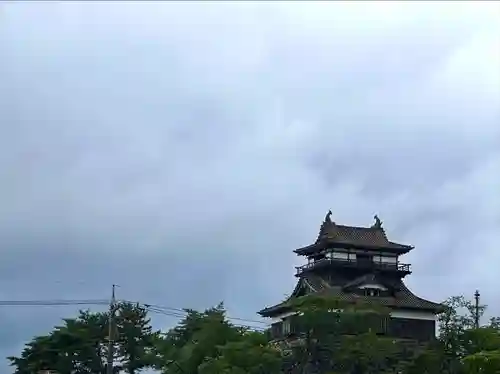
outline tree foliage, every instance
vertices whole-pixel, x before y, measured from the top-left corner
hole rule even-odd
[[[485,374],[500,373],[500,362],[499,358],[500,342],[500,326],[498,317],[491,318],[488,324],[479,327],[475,325],[476,318],[483,317],[487,306],[479,305],[477,311],[473,303],[462,296],[454,296],[445,301],[446,309],[438,318],[439,324],[439,333],[437,341],[420,354],[407,368],[408,374],[471,374],[480,373]]]
[[[186,374],[259,373],[260,368],[276,367],[279,360],[279,354],[267,345],[268,341],[266,334],[259,332],[252,332],[247,329],[233,325],[226,319],[224,306],[220,303],[217,307],[208,309],[202,313],[192,310],[186,310],[187,315],[178,325],[167,333],[165,337],[158,342],[157,360],[157,368],[161,370],[166,374],[171,374],[181,372]]]
[[[380,335],[384,330],[384,325],[389,315],[389,310],[372,304],[359,303],[355,304],[343,302],[336,299],[312,296],[299,300],[294,307],[300,312],[300,330],[305,332],[304,344],[297,348],[295,354],[304,363],[302,371],[307,367],[317,367],[316,371],[325,372],[330,369],[339,374],[376,373],[381,374],[391,372],[399,360],[399,348],[394,340]]]
[[[78,374],[93,373],[91,374],[105,373],[106,369],[107,345],[109,328],[108,321],[109,313],[92,313],[88,311],[80,311],[78,317],[63,320],[63,324],[54,328],[48,335],[36,337],[27,344],[19,357],[7,357],[17,374],[30,374],[45,370],[52,370],[59,373]],[[153,348],[153,339],[155,335],[149,325],[149,321],[146,310],[140,306],[128,303],[121,303],[116,306],[116,328],[114,332],[117,345],[114,357],[117,362],[116,369],[132,374],[149,365],[149,357],[146,353]]]
[[[279,373],[281,366],[281,358],[278,350],[267,344],[267,337],[264,333],[246,331],[236,339],[218,347],[216,355],[209,358],[199,366],[199,374],[248,374]]]
[[[475,325],[476,316],[475,307],[463,297],[452,297],[446,301],[446,311],[439,316],[439,336],[425,347],[406,347],[398,341],[380,334],[389,315],[388,310],[367,304],[347,304],[335,299],[310,296],[298,299],[293,306],[298,313],[294,320],[296,344],[286,346],[270,340],[267,331],[256,331],[230,323],[222,304],[201,312],[186,308],[185,316],[175,327],[164,333],[152,329],[146,309],[138,305],[126,303],[119,304],[116,311],[115,352],[116,371],[135,374],[146,368],[154,368],[165,374],[417,374],[500,374],[500,318],[494,318],[479,327]],[[81,311],[77,317],[66,319],[47,335],[32,338],[18,357],[9,357],[16,374],[26,374],[51,369],[61,374],[106,373],[108,314]],[[485,306],[479,306],[479,314],[484,315]]]

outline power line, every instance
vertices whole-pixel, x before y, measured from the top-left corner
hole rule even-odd
[[[116,300],[115,293],[115,286],[113,283],[112,290],[111,300],[99,299],[73,300],[63,300],[59,299],[43,300],[0,300],[0,306],[9,307],[25,306],[30,307],[61,306],[94,305],[109,305],[108,336],[107,364],[106,369],[107,374],[113,374],[114,370],[114,350],[115,338],[114,334],[115,318],[115,313],[119,302],[126,302],[139,305],[145,308],[149,312],[161,314],[178,318],[184,318],[189,315],[188,310],[184,309],[134,302],[126,300]],[[232,323],[233,326],[249,329],[262,332],[267,329],[260,326],[252,326],[241,324]],[[265,322],[235,317],[231,317],[225,316],[225,319],[255,323],[265,324]],[[90,347],[100,340],[85,343],[85,345]],[[47,349],[47,351],[59,352],[57,349]],[[182,371],[182,368],[175,362],[170,362],[176,364]]]
[[[74,300],[52,299],[47,300],[0,300],[0,307],[24,306],[29,307],[71,306],[88,305],[110,305],[110,301],[105,299],[92,299]],[[114,302],[127,302],[144,306],[150,312],[178,318],[185,318],[189,313],[184,309],[158,305],[131,301],[129,300],[116,300],[115,298]],[[246,327],[260,330],[264,330],[268,324],[263,321],[234,317],[226,316],[227,320],[263,325],[261,326],[252,326],[245,324],[233,323],[233,325],[241,327]]]
[[[150,312],[163,315],[180,318],[183,318],[187,316],[187,312],[183,314],[178,312],[167,311],[151,307],[147,307],[146,309]],[[232,323],[233,326],[240,327],[248,328],[261,331],[264,331],[266,328],[262,326],[253,326],[245,324]],[[225,319],[231,320],[230,316]]]
[[[179,312],[186,314],[187,313],[185,309],[176,308],[157,305],[147,304],[144,303],[143,305],[149,308],[150,307],[160,310],[164,310],[168,311]],[[262,324],[266,324],[267,326],[267,322],[255,320],[236,317],[231,317],[227,316],[226,318],[232,320],[246,322]]]
[[[101,299],[79,300],[59,300],[55,299],[53,300],[0,300],[0,306],[61,306],[84,305],[105,305],[109,304],[109,300]]]
[[[179,313],[180,312],[165,311],[163,310],[150,307],[145,308],[150,312],[153,313],[180,318],[183,318],[187,316],[187,313],[183,314]],[[258,331],[262,331],[261,332],[266,330],[266,328],[262,326],[253,326],[245,324],[233,323],[232,324],[233,326],[238,327],[246,328]],[[225,319],[231,320],[230,316]]]

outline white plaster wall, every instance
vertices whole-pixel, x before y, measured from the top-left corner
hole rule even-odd
[[[271,323],[275,323],[280,322],[285,318],[292,316],[297,314],[297,312],[288,312],[279,315],[272,318],[271,319]]]
[[[387,288],[379,284],[364,284],[360,286],[359,285],[359,289],[377,289],[386,291],[387,289]]]
[[[330,258],[343,260],[347,260],[349,259],[349,255],[348,253],[340,252],[330,252]]]
[[[396,318],[405,318],[409,319],[426,320],[431,320],[436,321],[436,315],[431,312],[418,311],[404,310],[399,310],[397,311],[393,311],[390,313],[391,317]]]
[[[397,264],[398,260],[398,257],[384,256],[382,256],[384,255],[380,256],[380,262],[384,263],[393,264]]]
[[[390,313],[392,318],[401,318],[416,319],[428,321],[435,321],[438,319],[434,313],[415,310],[395,310]],[[271,319],[271,323],[281,322],[285,318],[298,314],[297,312],[288,312],[279,315]],[[367,285],[367,287],[373,288],[374,285]]]
[[[397,310],[390,313],[391,317],[396,318],[402,318],[422,320],[429,320],[436,321],[436,315],[431,312],[418,311],[406,310]],[[277,316],[271,319],[271,324],[274,323],[281,322],[283,319],[297,314],[297,312],[288,312]]]

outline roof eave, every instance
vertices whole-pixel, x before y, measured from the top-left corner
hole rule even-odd
[[[426,311],[431,312],[437,315],[442,313],[446,310],[446,306],[442,304],[433,303],[429,301],[430,305],[426,306],[406,305],[393,305],[388,307],[392,309],[408,309],[418,311]],[[279,305],[272,306],[261,310],[261,311],[257,312],[260,316],[268,318],[272,318],[274,316],[291,308],[291,306],[287,304],[277,304]]]
[[[315,252],[324,248],[323,247],[320,243],[315,243],[308,246],[303,247],[295,249],[296,250],[292,251],[298,255],[307,255]]]
[[[405,254],[409,252],[415,248],[414,246],[410,245],[405,245],[394,243],[391,242],[392,246],[393,244],[394,246],[392,250],[399,253],[400,254]]]
[[[415,248],[413,246],[409,246],[392,243],[388,245],[378,245],[360,244],[350,243],[334,242],[330,242],[333,244],[337,244],[341,245],[350,246],[354,248],[358,248],[376,251],[394,252],[398,254],[404,254],[410,251]]]
[[[436,306],[410,306],[412,305],[406,306],[394,306],[391,308],[396,309],[408,309],[418,311],[424,311],[431,312],[437,315],[445,311],[445,308],[441,307],[438,303]]]
[[[272,318],[273,316],[282,312],[285,310],[290,309],[289,305],[280,304],[271,307],[265,308],[256,313],[263,317],[268,317]]]
[[[394,252],[400,255],[405,254],[409,252],[414,249],[414,246],[404,245],[399,245],[392,243],[388,246],[362,244],[350,243],[340,241],[330,240],[332,239],[326,241],[326,243],[314,243],[314,244],[296,249],[292,251],[298,255],[306,255],[311,254],[319,250],[324,249],[325,245],[324,244],[332,245],[336,245],[348,248],[358,248],[370,250]]]

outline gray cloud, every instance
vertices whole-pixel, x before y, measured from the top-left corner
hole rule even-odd
[[[498,262],[499,202],[500,74],[498,4],[433,5],[425,3],[384,5],[302,4],[107,4],[34,4],[3,4],[0,28],[0,181],[1,282],[3,299],[106,298],[112,283],[118,283],[124,298],[178,307],[203,307],[225,300],[232,314],[255,319],[255,311],[280,299],[293,288],[293,266],[300,262],[290,251],[314,240],[324,213],[331,207],[337,222],[368,225],[375,211],[380,214],[391,237],[418,247],[408,257],[416,273],[407,282],[420,295],[435,299],[480,288],[485,300],[498,312],[493,293],[498,285],[491,266]],[[33,335],[47,330],[71,309],[48,309],[37,319],[13,309],[2,309],[1,355],[13,354]],[[171,324],[173,320],[157,319],[158,326]]]

